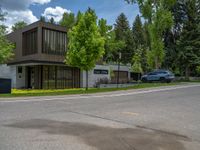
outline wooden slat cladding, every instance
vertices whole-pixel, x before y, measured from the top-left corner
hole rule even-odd
[[[128,72],[126,71],[119,71],[119,83],[127,83],[128,81]],[[114,75],[111,80],[112,80],[112,83],[117,83],[118,73],[118,71],[113,71],[114,73]]]
[[[34,54],[36,54],[38,50],[38,30],[39,29],[35,28],[31,30],[23,33],[23,37],[22,44],[23,46],[22,51],[22,55],[24,56]]]
[[[59,55],[65,55],[65,54],[67,47],[67,36],[66,32],[58,31],[46,28],[42,28],[42,53],[48,54]]]
[[[42,66],[42,88],[45,89],[56,89],[73,88],[80,88],[80,70],[77,68],[70,67],[64,66],[55,66],[46,65]]]

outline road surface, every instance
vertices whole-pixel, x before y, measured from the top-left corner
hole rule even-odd
[[[0,150],[200,150],[200,84],[188,84],[169,87],[163,87],[147,89],[122,91],[107,93],[103,93],[87,95],[43,97],[15,98],[0,99]]]

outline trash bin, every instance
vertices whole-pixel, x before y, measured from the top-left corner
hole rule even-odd
[[[11,79],[8,79],[0,78],[0,94],[7,94],[11,93]]]

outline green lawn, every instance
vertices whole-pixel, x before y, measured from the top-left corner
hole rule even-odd
[[[50,90],[22,90],[14,89],[12,90],[12,94],[0,94],[0,98],[3,97],[13,97],[36,96],[46,96],[59,95],[63,95],[80,94],[86,94],[93,93],[106,92],[117,91],[121,90],[138,89],[154,87],[165,86],[169,86],[178,85],[182,83],[144,83],[146,84],[141,84],[135,85],[131,87],[123,88],[106,88],[102,89],[96,88],[90,88],[87,92],[84,88],[78,89],[68,89]]]

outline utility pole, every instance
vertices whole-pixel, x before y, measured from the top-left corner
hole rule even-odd
[[[119,52],[118,67],[118,71],[117,82],[117,89],[119,86],[119,79],[120,67],[121,54],[121,52]]]

